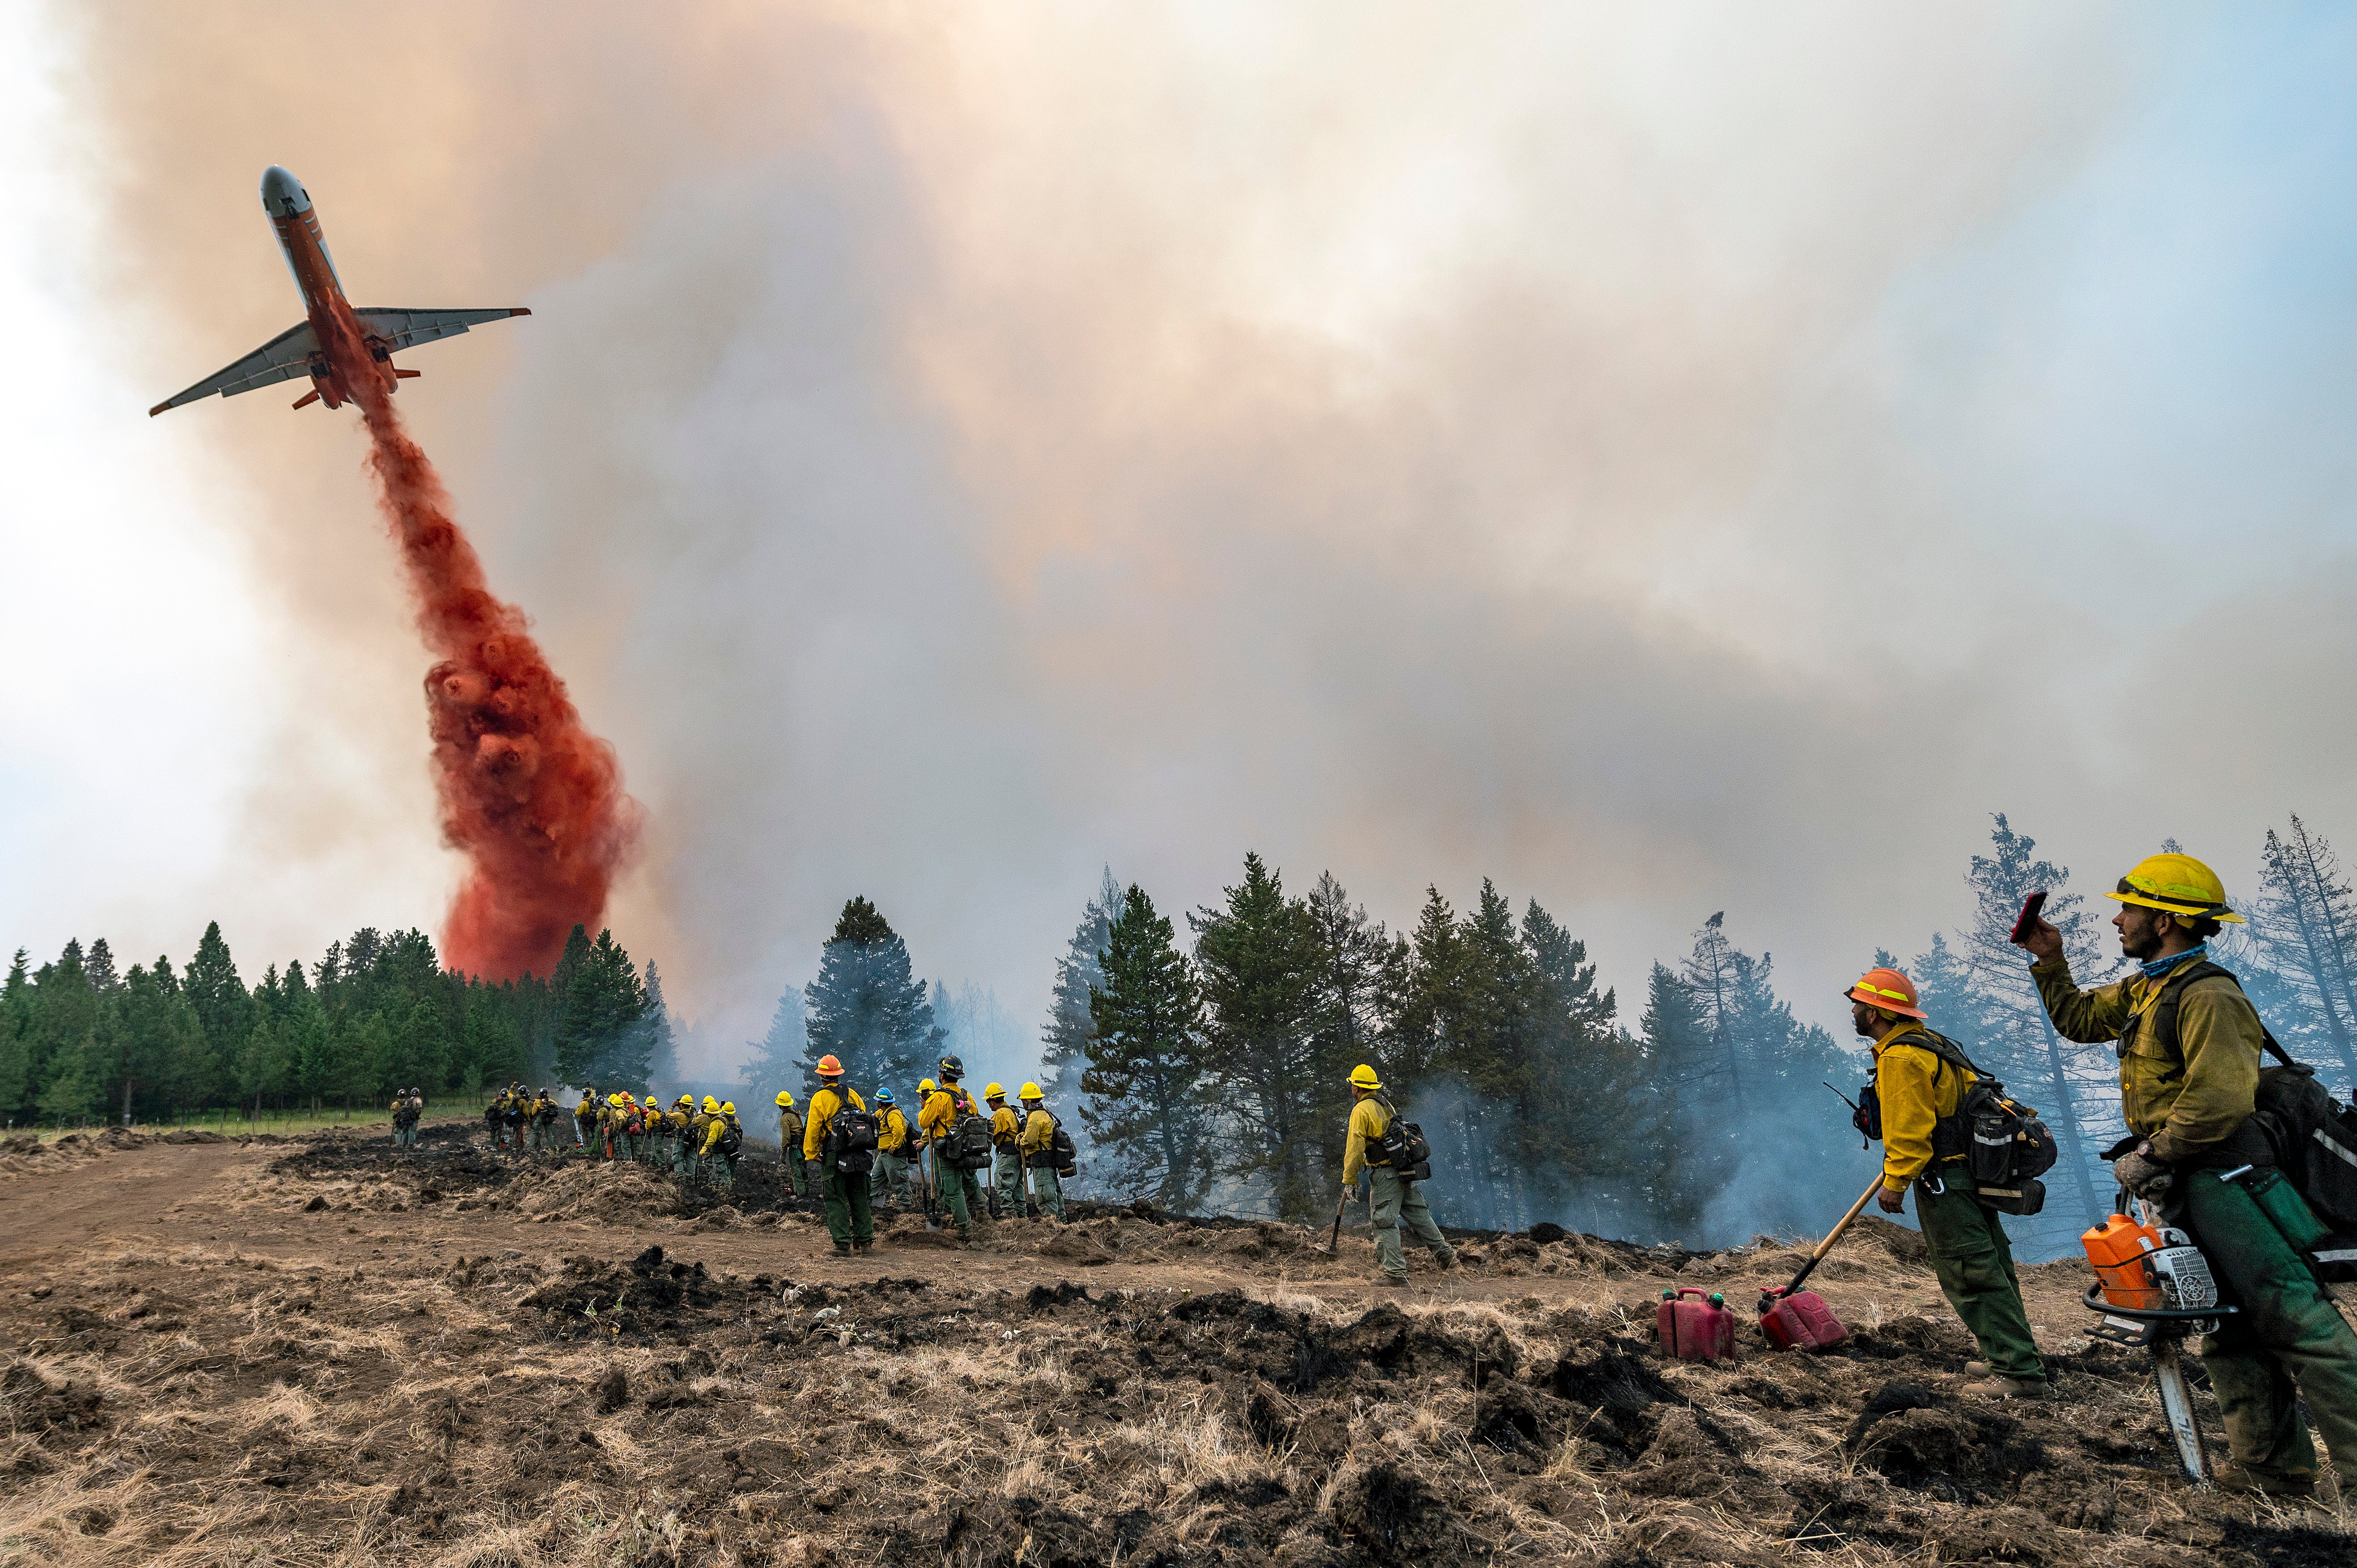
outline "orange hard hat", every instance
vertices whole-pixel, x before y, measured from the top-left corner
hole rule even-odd
[[[1878,1010],[1920,1020],[1926,1018],[1925,1011],[1919,1005],[1919,997],[1915,985],[1903,972],[1892,968],[1877,968],[1868,972],[1845,994],[1846,998]]]
[[[843,1069],[838,1058],[830,1053],[822,1057],[816,1065],[816,1074],[822,1078],[841,1076]]]

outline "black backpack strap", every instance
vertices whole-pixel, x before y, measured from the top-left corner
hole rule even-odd
[[[2184,988],[2196,982],[2214,977],[2225,979],[2248,1002],[2236,974],[2206,958],[2169,977],[2154,1007],[2151,1024],[2158,1037],[2172,1054],[2179,1054],[2178,1014]],[[2300,1069],[2303,1065],[2291,1058],[2261,1020],[2263,1049],[2287,1069]],[[2123,1039],[2123,1056],[2129,1041]]]

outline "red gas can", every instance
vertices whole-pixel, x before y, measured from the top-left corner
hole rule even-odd
[[[1781,1348],[1828,1348],[1846,1340],[1846,1330],[1830,1307],[1813,1291],[1792,1291],[1788,1287],[1781,1290],[1763,1290],[1760,1307],[1761,1330],[1771,1344]]]
[[[1697,1287],[1665,1290],[1657,1309],[1657,1336],[1663,1354],[1673,1359],[1710,1362],[1735,1358],[1734,1316],[1725,1307],[1723,1294],[1710,1294],[1703,1300],[1685,1300],[1706,1294]]]

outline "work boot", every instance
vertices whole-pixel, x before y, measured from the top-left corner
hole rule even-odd
[[[1379,1274],[1372,1283],[1382,1286],[1405,1288],[1411,1283],[1405,1275],[1394,1276],[1389,1274]]]
[[[1967,1360],[1963,1366],[1961,1375],[1968,1380],[1977,1380],[1988,1377],[1992,1370],[1990,1363],[1981,1359]]]
[[[852,1255],[852,1245],[847,1242],[838,1241],[833,1244],[834,1251],[837,1256],[847,1257]]]
[[[2215,1482],[2220,1490],[2241,1495],[2258,1494],[2278,1498],[2309,1498],[2316,1495],[2318,1483],[2314,1474],[2288,1476],[2269,1475],[2254,1472],[2238,1464],[2230,1462],[2218,1466]]]
[[[871,1240],[866,1241],[855,1241],[853,1245],[856,1252],[864,1254],[872,1251],[874,1243]]]
[[[2053,1397],[2050,1383],[2043,1378],[2030,1379],[1997,1374],[1982,1380],[1967,1383],[1956,1391],[1963,1397],[2048,1401]]]
[[[1438,1268],[1445,1272],[1454,1268],[1457,1262],[1457,1253],[1452,1251],[1438,1255]]]

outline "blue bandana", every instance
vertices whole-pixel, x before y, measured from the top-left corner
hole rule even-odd
[[[2147,979],[2158,979],[2186,961],[2207,959],[2206,941],[2177,954],[2141,964],[2141,972]]]

